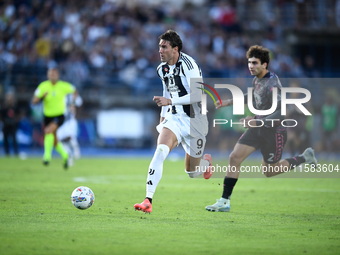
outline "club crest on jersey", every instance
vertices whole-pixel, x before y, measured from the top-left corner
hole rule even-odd
[[[170,70],[166,67],[164,67],[164,71],[167,72]]]
[[[180,71],[179,67],[176,67],[173,72],[174,77],[175,76],[178,76]]]

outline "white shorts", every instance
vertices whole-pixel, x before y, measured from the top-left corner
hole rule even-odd
[[[189,154],[191,157],[198,158],[202,157],[206,142],[206,136],[208,132],[208,123],[207,119],[205,115],[200,115],[199,118],[191,118],[186,115],[174,114],[169,112],[165,114],[165,119],[156,128],[160,134],[163,128],[167,128],[173,132],[177,136],[178,145],[181,144],[187,154]]]
[[[57,130],[57,136],[58,140],[62,141],[63,140],[70,137],[77,137],[78,129],[77,120],[73,118],[71,118],[63,123]]]

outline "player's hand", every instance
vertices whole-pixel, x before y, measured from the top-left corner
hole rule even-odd
[[[217,101],[216,102],[216,106],[215,104],[216,109],[220,109],[222,106],[219,100]],[[223,102],[222,103],[223,105]]]
[[[34,96],[33,97],[31,103],[32,101],[32,105],[33,105],[37,104],[43,100],[45,100],[43,99],[47,96],[48,92],[46,92],[41,98]]]
[[[229,99],[227,100],[222,100],[222,106],[219,100],[217,101],[216,102],[216,109],[220,109],[220,108],[229,106],[230,104],[230,100]]]
[[[159,107],[164,106],[170,105],[172,104],[171,99],[166,98],[161,96],[154,96],[153,100]]]
[[[252,121],[250,122],[251,126],[249,125],[249,121],[254,119],[254,117],[252,116],[248,116],[245,118],[240,119],[240,122],[244,122],[244,127],[247,128],[254,128],[256,125],[256,121]]]

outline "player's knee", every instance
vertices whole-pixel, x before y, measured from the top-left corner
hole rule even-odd
[[[158,145],[155,152],[155,156],[161,160],[163,160],[163,162],[169,153],[170,151],[170,149],[167,145],[161,144],[159,145]]]
[[[274,172],[274,170],[277,168],[275,168],[277,164],[267,164],[261,163],[263,164],[262,167],[262,173],[268,178],[272,177],[276,175]]]
[[[229,160],[230,164],[234,165],[238,165],[242,163],[241,160],[241,155],[240,157],[239,153],[233,151],[229,156]]]
[[[67,137],[61,140],[63,142],[69,142],[71,139],[71,137]]]
[[[53,133],[51,128],[47,127],[45,129],[44,127],[44,132],[45,134],[49,134]]]
[[[263,171],[263,174],[268,178],[272,177],[274,175],[272,173],[267,171]]]
[[[56,132],[58,127],[57,124],[53,123],[51,124],[50,124],[44,128],[44,133],[47,134],[55,133]]]

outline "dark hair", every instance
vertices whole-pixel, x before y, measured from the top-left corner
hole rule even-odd
[[[180,52],[182,48],[182,41],[178,33],[173,30],[167,30],[165,33],[160,36],[159,37],[160,41],[161,39],[164,40],[169,41],[169,43],[171,46],[173,48],[177,46],[178,48],[178,52]]]
[[[266,63],[267,63],[267,67],[268,67],[270,59],[270,55],[269,57],[270,52],[267,48],[263,48],[262,46],[255,45],[250,47],[246,54],[246,56],[248,59],[254,57],[260,59],[261,63],[261,64]]]

